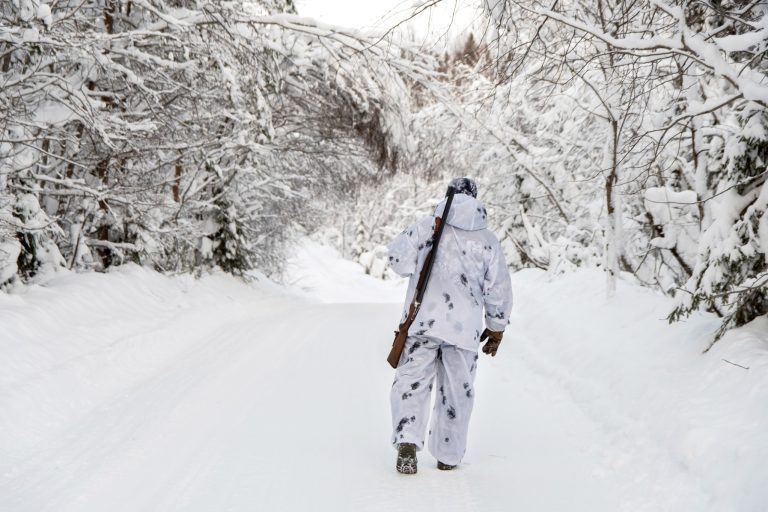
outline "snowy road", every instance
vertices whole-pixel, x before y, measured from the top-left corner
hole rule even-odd
[[[497,359],[481,358],[468,456],[458,472],[438,472],[427,452],[422,452],[418,476],[397,475],[389,439],[388,391],[393,373],[384,361],[400,305],[389,303],[320,303],[265,286],[249,287],[219,276],[198,282],[166,279],[134,267],[109,276],[67,276],[50,289],[37,289],[21,297],[3,297],[0,320],[14,339],[4,337],[0,400],[0,508],[5,511],[321,511],[325,510],[502,511],[752,511],[753,500],[724,502],[697,467],[699,453],[676,453],[645,417],[658,414],[653,409],[634,416],[630,396],[627,409],[612,403],[614,389],[601,389],[545,350],[561,336],[579,339],[583,332],[563,324],[524,321],[546,313],[545,296],[531,296],[515,310],[520,327],[506,339]],[[540,287],[536,279],[518,278],[518,300]],[[670,383],[651,383],[636,392],[641,396]],[[616,313],[617,331],[634,316]],[[69,305],[62,305],[63,296],[78,297]],[[568,359],[579,369],[591,363]],[[752,490],[750,481],[730,483]],[[763,378],[755,389],[766,392]]]

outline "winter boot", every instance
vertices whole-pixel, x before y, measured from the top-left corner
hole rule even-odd
[[[417,472],[417,468],[416,445],[412,443],[402,443],[398,445],[398,452],[396,464],[396,469],[399,473],[406,474],[414,474]]]
[[[456,465],[451,465],[443,463],[439,461],[437,463],[437,469],[442,470],[452,470],[456,468]]]

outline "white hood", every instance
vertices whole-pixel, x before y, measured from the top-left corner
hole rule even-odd
[[[474,231],[487,228],[487,212],[483,204],[479,201],[471,196],[464,194],[456,194],[453,199],[447,220],[447,224],[463,230]],[[446,203],[447,199],[443,199],[438,205],[435,210],[435,216],[441,217]]]

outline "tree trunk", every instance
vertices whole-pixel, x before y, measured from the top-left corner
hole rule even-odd
[[[104,24],[106,33],[110,34],[114,34],[114,17],[116,10],[116,0],[105,0],[104,17]]]
[[[174,181],[172,187],[172,193],[173,199],[176,203],[180,203],[180,180],[182,175],[183,169],[181,159],[177,159],[175,166],[175,174]]]
[[[616,188],[619,174],[618,151],[618,122],[610,119],[612,137],[610,151],[610,172],[606,179],[606,199],[607,215],[605,245],[606,243],[605,258],[605,268],[607,280],[607,286],[606,293],[608,297],[614,296],[616,291],[616,281],[619,271],[621,229],[622,225],[620,199]]]
[[[99,240],[108,241],[109,229],[109,225],[106,221],[109,209],[106,199],[99,199],[98,203],[102,216],[101,221],[97,230],[97,236]],[[108,168],[110,161],[110,157],[106,157],[97,164],[96,169],[96,173],[105,190],[108,183]],[[108,268],[110,261],[110,249],[100,246],[95,249],[104,269]]]

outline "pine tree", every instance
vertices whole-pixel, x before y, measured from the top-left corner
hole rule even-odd
[[[219,192],[214,202],[216,209],[214,213],[214,221],[217,228],[209,237],[212,242],[212,263],[228,273],[241,276],[246,272],[254,268],[253,251],[246,232],[247,228],[244,221],[245,217],[240,210],[242,206],[236,197],[230,197],[227,193]]]
[[[721,179],[716,185],[717,194],[713,199],[713,222],[702,235],[699,252],[693,274],[686,284],[678,305],[669,317],[671,321],[678,320],[703,306],[724,317],[715,338],[716,342],[727,329],[745,324],[762,315],[768,314],[768,257],[766,253],[768,246],[768,207],[768,110],[753,104],[742,112],[737,121],[741,128],[721,150]]]

